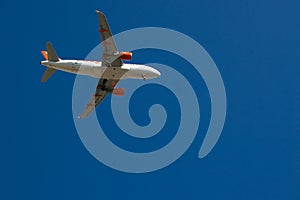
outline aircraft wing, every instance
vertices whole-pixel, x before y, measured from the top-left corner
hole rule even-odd
[[[107,95],[113,91],[116,84],[118,83],[119,79],[106,79],[100,78],[102,79],[99,79],[95,94],[92,97],[89,102],[86,106],[84,111],[83,112],[78,118],[83,118],[89,115],[104,99]]]
[[[101,38],[103,52],[102,57],[102,66],[107,67],[102,76],[99,80],[95,93],[90,100],[82,114],[78,118],[83,118],[89,115],[102,101],[108,94],[113,92],[115,86],[123,75],[129,70],[125,70],[127,69],[118,70],[118,74],[115,70],[116,67],[120,67],[124,64],[120,58],[120,53],[119,53],[114,40],[105,16],[102,12],[96,11],[98,15],[99,24],[100,24],[99,30]]]
[[[120,58],[120,53],[119,53],[114,40],[111,32],[106,18],[104,14],[101,12],[97,10],[96,12],[97,12],[99,23],[99,29],[102,45],[103,54],[102,55],[102,65],[108,67],[121,67],[123,64],[122,60]]]

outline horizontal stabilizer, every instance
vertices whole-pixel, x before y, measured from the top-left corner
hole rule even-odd
[[[55,73],[56,69],[52,69],[47,67],[45,72],[44,73],[43,78],[42,76],[41,82],[45,82]]]
[[[55,51],[51,43],[49,42],[46,43],[47,52],[48,60],[54,62],[56,62],[60,60]]]

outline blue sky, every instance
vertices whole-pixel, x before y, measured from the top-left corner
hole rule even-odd
[[[300,14],[298,10],[300,3],[292,0],[282,1],[260,0],[246,1],[219,0],[213,1],[141,1],[135,0],[117,1],[27,1],[13,2],[5,0],[0,2],[1,12],[2,75],[1,82],[2,89],[1,144],[1,193],[2,199],[50,199],[59,198],[82,199],[118,199],[122,198],[139,199],[201,199],[300,199],[299,184],[300,177],[299,90]],[[62,58],[83,58],[99,43],[98,26],[95,9],[101,9],[107,16],[112,30],[114,34],[133,28],[152,26],[174,29],[190,36],[202,45],[209,53],[216,63],[223,78],[228,98],[228,111],[225,125],[220,139],[211,153],[203,159],[198,159],[197,154],[209,122],[209,96],[203,81],[199,79],[197,89],[201,94],[201,115],[203,122],[194,143],[182,157],[170,166],[155,172],[144,174],[130,174],[117,171],[105,166],[91,156],[80,141],[75,128],[72,116],[72,92],[75,75],[57,72],[46,84],[39,83],[44,69],[39,63],[42,58],[39,51],[43,49],[46,41],[51,41]],[[185,63],[174,55],[164,52],[147,50],[136,52],[133,62],[159,62],[176,67]],[[115,134],[121,134],[112,126],[111,140],[131,150],[135,141],[127,142],[125,137],[118,139]],[[102,110],[108,113],[109,98],[97,110],[98,115]],[[140,125],[148,121],[146,117],[137,113],[136,120]],[[143,92],[137,92],[136,102],[141,102]],[[160,141],[166,142],[173,136],[165,134]],[[153,149],[157,142],[147,143],[147,149]],[[161,103],[166,103],[168,99],[163,99]],[[137,103],[137,107],[144,104]],[[132,112],[138,112],[133,108]]]

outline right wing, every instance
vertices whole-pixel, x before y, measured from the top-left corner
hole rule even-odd
[[[89,102],[86,106],[85,110],[83,112],[78,118],[82,118],[86,117],[101,103],[108,94],[112,92],[116,84],[118,83],[119,79],[106,79],[100,78],[102,79],[99,79],[95,94],[94,94]]]
[[[123,64],[121,59],[120,58],[120,53],[119,53],[114,40],[107,21],[105,15],[101,12],[97,10],[98,18],[100,26],[99,29],[100,34],[101,38],[102,50],[103,50],[102,57],[102,65],[108,67],[112,66],[113,67],[121,67]]]

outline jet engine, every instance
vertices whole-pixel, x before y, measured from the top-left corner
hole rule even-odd
[[[120,52],[120,59],[124,60],[128,60],[128,61],[132,59],[132,53],[130,52]]]
[[[113,95],[120,96],[124,96],[124,92],[125,94],[124,89],[125,88],[114,88],[112,92]]]

